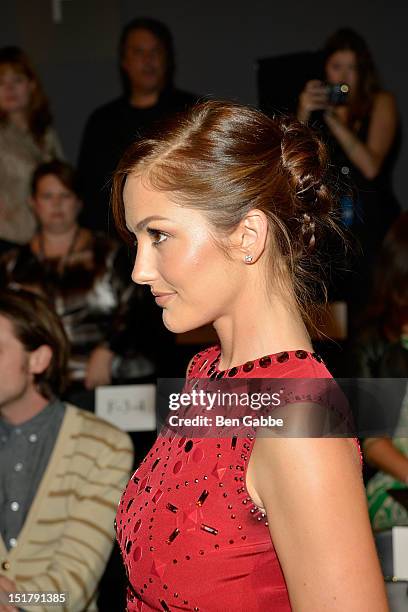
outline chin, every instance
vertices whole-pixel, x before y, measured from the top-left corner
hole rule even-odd
[[[144,77],[143,82],[143,87],[146,93],[152,94],[157,92],[160,88],[161,84],[156,75],[152,76]]]
[[[197,328],[197,326],[191,325],[177,321],[169,320],[164,316],[163,317],[163,321],[164,325],[170,332],[178,334],[187,332]]]
[[[211,321],[196,321],[187,319],[181,320],[175,317],[172,317],[170,313],[166,310],[163,310],[163,322],[166,328],[173,333],[179,334],[188,332],[196,329],[201,327],[207,324]]]

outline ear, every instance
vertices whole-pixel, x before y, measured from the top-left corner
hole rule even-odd
[[[52,350],[50,346],[46,345],[42,345],[33,351],[29,355],[29,369],[30,373],[35,374],[40,374],[45,371],[48,367],[51,361],[52,357]]]
[[[251,257],[250,263],[255,263],[266,249],[269,228],[268,219],[264,212],[258,209],[251,209],[241,221],[238,226],[233,232],[230,238],[235,253],[237,257],[245,261],[245,257]]]

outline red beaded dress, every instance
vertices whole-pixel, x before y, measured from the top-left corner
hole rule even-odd
[[[235,438],[184,438],[165,428],[129,482],[120,502],[115,523],[117,536],[129,581],[127,607],[129,612],[150,610],[211,612],[230,611],[289,612],[291,608],[284,578],[270,535],[266,516],[253,502],[247,491],[245,482],[246,470],[254,442],[254,436]],[[214,346],[196,355],[189,369],[188,378],[331,378],[319,355],[301,350],[271,355],[222,372],[217,369],[221,347]]]

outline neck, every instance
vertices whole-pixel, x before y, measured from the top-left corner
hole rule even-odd
[[[160,91],[147,92],[136,89],[132,89],[131,95],[129,100],[131,105],[137,108],[149,108],[157,104],[159,99]]]
[[[44,252],[44,256],[49,257],[54,257],[63,256],[67,254],[71,247],[78,230],[78,225],[76,224],[64,233],[52,233],[43,228],[41,231],[43,242]]]
[[[40,394],[32,384],[23,396],[14,401],[0,407],[0,418],[10,425],[20,425],[31,419],[43,410],[49,402],[49,400]]]
[[[285,300],[277,294],[271,298],[259,291],[259,284],[248,282],[248,289],[234,306],[233,311],[220,317],[213,323],[221,343],[221,355],[219,368],[223,370],[266,355],[287,351],[301,349],[308,351],[313,351],[310,338],[294,299]]]
[[[27,117],[25,112],[23,111],[17,111],[9,114],[9,118],[10,122],[17,126],[19,128],[24,131],[27,131],[29,126]]]

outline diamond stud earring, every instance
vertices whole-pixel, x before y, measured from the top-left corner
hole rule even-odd
[[[251,263],[253,259],[252,255],[245,255],[244,261],[246,262],[244,263]]]

